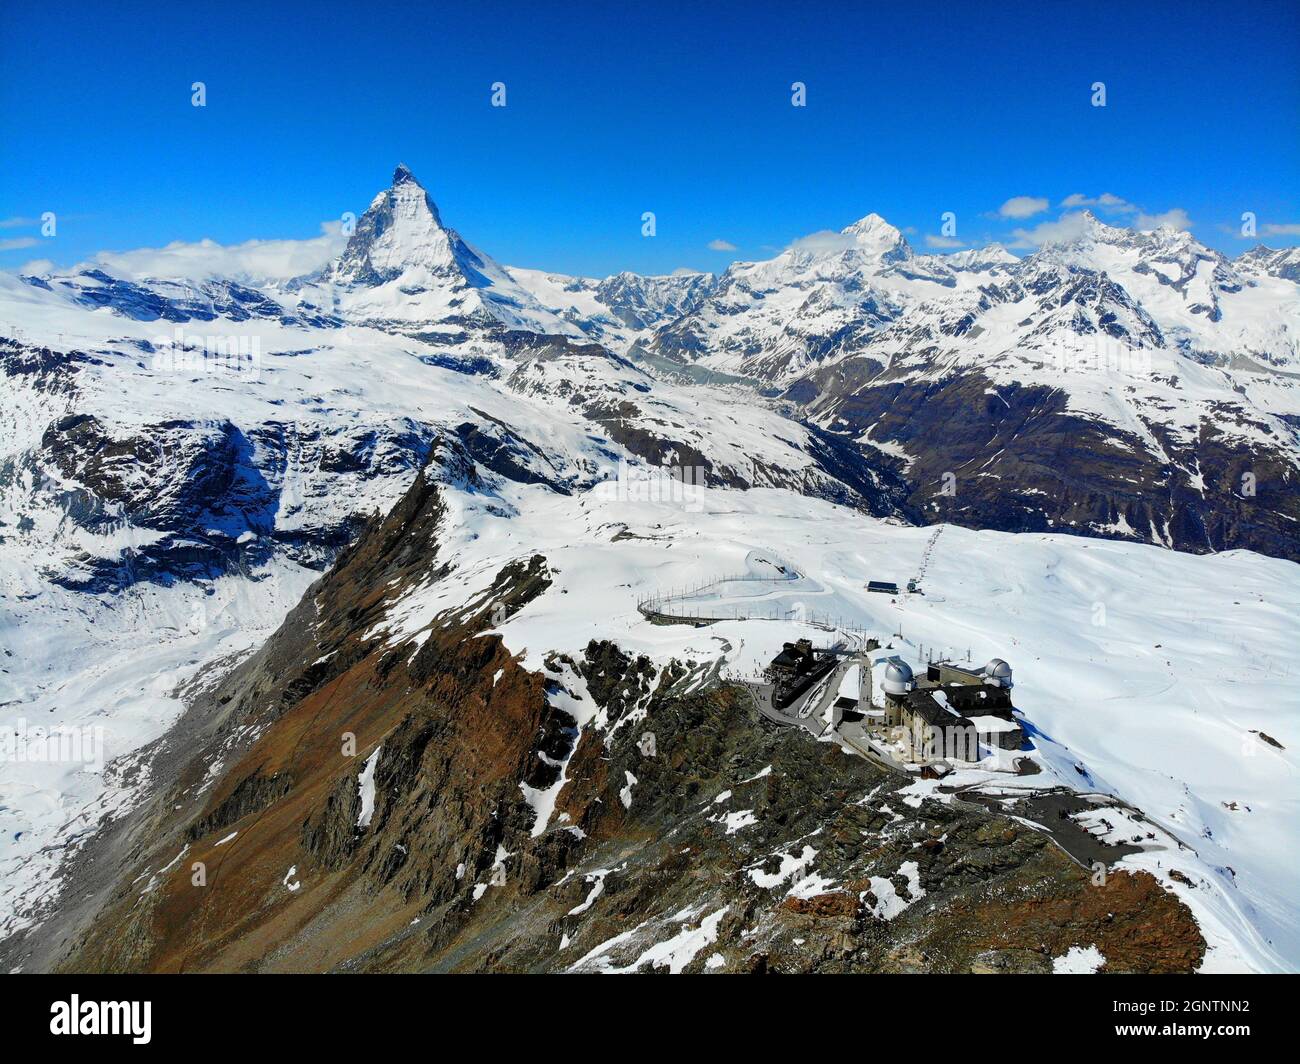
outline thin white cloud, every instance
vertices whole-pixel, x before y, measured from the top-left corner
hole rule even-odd
[[[0,220],[0,229],[18,228],[22,227],[33,226],[39,224],[39,219],[16,216]]]
[[[709,250],[720,252],[732,252],[737,250],[736,246],[728,241],[720,238],[709,241],[707,246]]]
[[[1044,197],[1022,196],[1011,197],[998,208],[998,213],[1002,218],[1024,219],[1047,210],[1049,206],[1049,200]]]
[[[20,268],[18,272],[23,275],[32,276],[40,276],[54,272],[56,268],[52,260],[48,259],[35,259],[23,264]]]
[[[1045,244],[1067,243],[1083,235],[1091,223],[1087,211],[1077,210],[1064,213],[1056,221],[1044,221],[1031,228],[1016,228],[1012,234],[1014,239],[1008,247],[1021,250],[1040,247]],[[1189,230],[1192,224],[1185,210],[1177,207],[1158,214],[1149,214],[1141,211],[1132,219],[1131,229],[1147,231],[1165,226],[1178,230]],[[1078,197],[1068,197],[1073,200]]]
[[[1263,235],[1274,236],[1300,236],[1300,223],[1266,223],[1259,228]]]
[[[1166,227],[1181,231],[1190,229],[1192,224],[1186,211],[1181,208],[1173,208],[1167,211],[1157,214],[1139,213],[1134,220],[1134,228],[1141,230],[1149,230]]]
[[[1066,197],[1059,205],[1066,208],[1076,208],[1085,207],[1096,208],[1104,212],[1117,213],[1136,213],[1140,208],[1122,198],[1110,193],[1103,193],[1099,196],[1089,197],[1081,193],[1075,193]]]
[[[924,238],[927,246],[934,248],[952,249],[964,247],[964,242],[956,238],[939,235],[926,234]]]
[[[1088,227],[1089,223],[1084,211],[1066,212],[1058,220],[1041,222],[1031,229],[1019,228],[1015,229],[1012,234],[1015,239],[1009,246],[1018,249],[1036,248],[1044,244],[1068,242],[1082,235]]]
[[[161,248],[144,248],[121,252],[100,252],[93,259],[94,263],[131,279],[154,278],[201,278],[218,276],[248,281],[269,281],[284,280],[314,272],[340,253],[348,241],[338,220],[321,223],[321,236],[301,240],[249,240],[235,245],[223,245],[209,239],[193,242],[176,241]]]
[[[789,244],[786,250],[810,252],[814,254],[830,254],[847,250],[856,246],[854,236],[831,230],[821,230],[794,240]]]
[[[0,241],[0,252],[8,251],[32,247],[39,243],[38,239],[33,237],[22,237],[13,239]]]

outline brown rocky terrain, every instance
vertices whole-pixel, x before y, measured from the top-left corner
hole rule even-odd
[[[1072,946],[1097,946],[1109,971],[1187,972],[1197,967],[1206,947],[1187,908],[1147,874],[1112,873],[1100,888],[1044,835],[974,805],[900,793],[911,781],[759,717],[743,688],[699,681],[707,668],[690,660],[661,667],[595,639],[578,658],[551,653],[543,671],[528,671],[491,630],[550,586],[546,558],[525,556],[501,567],[489,591],[438,617],[422,643],[390,644],[381,622],[399,595],[446,572],[437,534],[446,516],[433,471],[451,453],[439,449],[394,511],[371,522],[262,649],[195,702],[187,718],[150,753],[155,789],[151,799],[85,849],[69,882],[60,919],[5,945],[7,966],[72,971],[543,971],[620,969],[746,972],[1044,971]],[[522,786],[545,788],[565,777],[548,827],[538,835]],[[559,705],[561,689],[600,708],[583,729]]]

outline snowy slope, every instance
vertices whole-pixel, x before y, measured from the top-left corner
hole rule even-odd
[[[656,329],[692,311],[713,289],[715,277],[707,273],[679,273],[663,276],[645,276],[624,272],[602,279],[582,278],[517,267],[506,267],[511,278],[535,297],[538,302],[580,329],[591,339],[623,354],[636,344],[648,342]]]
[[[144,582],[122,593],[93,595],[52,586],[34,560],[10,549],[0,552],[0,737],[17,754],[0,766],[0,940],[29,923],[58,886],[57,872],[103,821],[131,807],[148,785],[152,774],[142,752],[180,717],[190,696],[258,647],[276,628],[319,574],[289,561],[262,566],[253,580],[241,575],[224,576],[202,586],[186,582],[167,588]],[[69,745],[55,760],[41,751],[44,735]]]

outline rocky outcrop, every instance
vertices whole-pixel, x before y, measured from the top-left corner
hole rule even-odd
[[[92,532],[107,533],[126,524],[161,535],[114,556],[82,555],[78,569],[54,577],[64,586],[93,591],[116,590],[142,579],[163,582],[211,578],[239,565],[252,566],[267,560],[278,496],[254,460],[254,443],[232,423],[167,422],[144,427],[129,435],[111,433],[93,414],[70,414],[49,425],[41,440],[40,453],[58,477],[63,509],[76,524]]]
[[[192,841],[217,833],[250,815],[260,812],[289,791],[293,784],[287,774],[278,773],[269,777],[255,774],[246,777],[237,784],[229,795],[187,829],[187,836]]]
[[[78,411],[81,375],[103,365],[92,353],[58,353],[6,342],[0,345],[0,370],[14,386],[15,418],[25,429],[13,439],[30,441],[0,461],[0,489],[20,515],[16,523],[0,522],[0,537],[31,543],[47,578],[60,587],[99,594],[117,594],[137,583],[207,582],[232,572],[254,572],[276,558],[322,570],[361,531],[365,496],[385,497],[389,485],[404,484],[430,453],[433,430],[411,421],[396,421],[373,428],[266,419],[247,428],[225,418],[142,421]]]

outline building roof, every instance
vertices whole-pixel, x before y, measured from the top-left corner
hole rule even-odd
[[[837,697],[858,700],[861,696],[861,666],[853,663],[846,671],[839,685]]]
[[[1002,717],[989,715],[978,715],[967,718],[980,734],[987,734],[1016,731],[1020,730],[1017,722]]]
[[[938,694],[941,698],[944,692],[931,688],[923,688],[910,691],[904,696],[907,706],[927,724],[937,727],[953,727],[970,726],[970,721],[948,706],[945,697],[942,703],[934,696]]]

